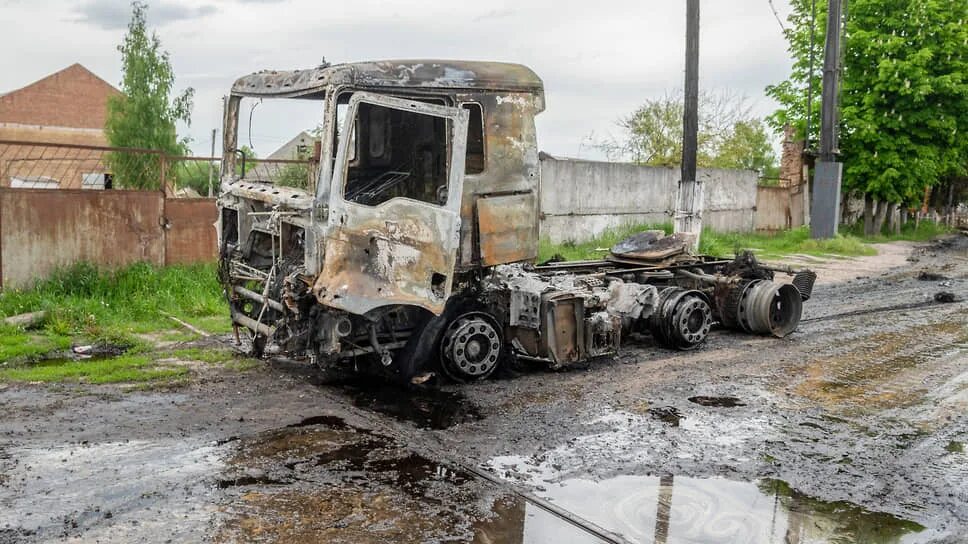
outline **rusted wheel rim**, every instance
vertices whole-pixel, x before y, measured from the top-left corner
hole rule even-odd
[[[454,320],[446,330],[441,345],[441,358],[445,371],[454,378],[462,380],[472,380],[484,378],[494,371],[500,360],[502,340],[496,324],[486,315],[475,313],[461,316]]]

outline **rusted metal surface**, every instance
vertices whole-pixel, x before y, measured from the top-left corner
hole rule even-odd
[[[330,201],[330,237],[322,272],[314,285],[315,296],[324,304],[360,315],[380,306],[406,304],[424,308],[436,314],[441,313],[450,294],[455,266],[459,220],[457,214],[459,200],[452,198],[443,206],[402,198],[394,198],[378,206],[370,206],[348,201],[343,197],[350,139],[343,140],[336,162],[341,167],[339,175],[334,176]],[[351,133],[355,113],[361,103],[374,104],[449,120],[453,125],[450,146],[452,150],[446,189],[449,195],[461,195],[468,113],[464,110],[358,92],[352,99],[343,134]]]
[[[532,242],[538,238],[537,225],[533,220],[537,209],[537,198],[533,193],[493,197],[479,199],[477,207],[481,257],[481,263],[486,266],[523,261],[531,261],[537,257],[537,245]]]
[[[276,186],[267,183],[251,182],[243,179],[231,182],[225,187],[234,194],[243,198],[279,205],[294,209],[308,209],[313,205],[312,197],[306,191],[295,188]]]
[[[147,262],[158,265],[213,261],[216,257],[216,235],[214,225],[217,215],[214,199],[166,199],[160,191],[39,190],[1,188],[0,193],[0,279],[2,288],[24,287],[47,276],[54,269],[83,261],[110,268],[137,262]]]
[[[685,253],[694,243],[694,235],[685,233],[678,233],[668,236],[662,231],[646,231],[636,234],[617,244],[611,249],[611,254],[622,258],[652,261],[661,260]]]
[[[212,262],[217,256],[217,238],[215,226],[218,216],[215,199],[203,198],[180,199],[166,199],[164,208],[166,232],[165,237],[165,265],[203,262]]]
[[[534,195],[537,201],[540,182],[540,165],[534,117],[544,109],[543,96],[520,93],[500,93],[494,92],[459,96],[459,100],[481,103],[484,113],[485,163],[483,173],[465,176],[461,214],[461,237],[460,268],[468,270],[478,267],[481,263],[477,233],[479,229],[475,212],[480,199],[507,194]],[[519,215],[518,223],[502,225],[505,230],[491,229],[490,241],[497,242],[498,237],[505,236],[527,248],[537,247],[539,212],[537,204],[532,208],[532,215]],[[531,235],[523,236],[533,224]]]
[[[141,261],[163,266],[165,262],[165,234],[161,219],[164,215],[164,200],[161,192],[58,190],[0,189],[0,204],[2,271],[4,288],[26,286],[57,268],[84,260],[111,268]]]
[[[803,224],[803,196],[801,186],[791,187],[782,187],[758,186],[756,194],[756,208],[754,218],[754,225],[757,230],[774,231],[798,227]]]
[[[456,215],[451,215],[451,221],[426,213],[420,213],[409,206],[392,201],[371,212],[372,216],[364,220],[353,221],[344,228],[338,227],[327,241],[323,271],[318,277],[313,288],[319,301],[325,305],[362,314],[376,307],[394,304],[409,304],[425,308],[436,314],[442,312],[452,281],[453,256],[456,244],[455,238],[440,236],[456,222]],[[441,219],[445,222],[441,225],[434,219]]]

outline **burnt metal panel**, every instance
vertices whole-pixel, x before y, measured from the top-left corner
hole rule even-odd
[[[460,266],[465,269],[470,269],[480,263],[479,245],[475,245],[477,237],[476,207],[479,199],[492,195],[531,192],[537,195],[539,191],[540,163],[538,155],[534,116],[543,109],[542,97],[527,93],[487,92],[487,93],[459,95],[461,101],[473,101],[481,104],[484,112],[485,166],[483,173],[466,176],[465,180],[461,213],[462,221]],[[537,228],[538,216],[531,218]]]
[[[477,201],[477,214],[481,259],[482,264],[486,266],[536,259],[537,255],[538,239],[537,197],[532,193],[482,198]]]
[[[381,306],[402,304],[420,306],[438,315],[442,312],[452,286],[460,226],[459,199],[451,198],[444,207],[405,198],[394,198],[374,207],[344,200],[343,195],[350,139],[343,139],[336,159],[337,171],[333,178],[330,197],[329,236],[322,271],[312,289],[320,303],[361,315]],[[360,102],[364,102],[449,119],[452,123],[450,169],[447,187],[449,195],[462,194],[468,111],[461,109],[360,92],[352,97],[343,129],[349,135]]]
[[[345,85],[362,87],[435,88],[464,89],[486,89],[543,93],[543,82],[533,71],[523,65],[508,63],[479,61],[429,60],[388,60],[331,65],[325,64],[312,69],[279,71],[268,70],[248,75],[238,79],[232,87],[232,94],[240,96],[306,97],[318,98],[325,94],[329,85]]]
[[[167,230],[166,234],[165,265],[215,261],[217,254],[217,240],[215,224],[219,218],[214,198],[193,198],[191,199],[167,199],[165,205],[165,214]]]
[[[440,216],[428,205],[394,198],[343,227],[335,228],[328,239],[322,273],[318,277],[313,289],[319,301],[327,305],[360,314],[382,305],[403,304],[419,306],[437,314],[442,313],[453,277],[453,252],[456,248],[456,239],[444,235],[456,218],[455,214]]]
[[[584,329],[584,300],[578,296],[572,296],[562,293],[546,294],[545,311],[546,331],[546,350],[554,368],[559,368],[578,361],[585,357],[581,349],[585,346]]]

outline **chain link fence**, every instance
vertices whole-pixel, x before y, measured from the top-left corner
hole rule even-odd
[[[173,156],[154,150],[71,144],[0,140],[0,187],[46,189],[101,189],[164,190],[172,197],[209,197],[217,195],[221,169],[221,157]],[[304,160],[250,159],[235,161],[236,175],[245,180],[265,182],[304,189],[313,189],[318,171],[318,159],[312,158]]]

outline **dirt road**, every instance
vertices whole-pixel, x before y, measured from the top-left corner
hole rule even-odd
[[[618,359],[567,372],[529,370],[516,377],[407,393],[385,385],[358,381],[337,386],[317,385],[309,368],[277,362],[254,371],[209,373],[174,391],[126,392],[116,387],[0,385],[0,542],[76,541],[81,542],[447,542],[968,542],[968,302],[935,303],[934,293],[948,290],[963,300],[968,292],[968,240],[962,237],[946,244],[891,244],[879,257],[813,263],[822,275],[798,332],[781,340],[716,332],[703,349],[685,354],[650,348],[630,348]],[[941,276],[919,281],[922,270]]]

